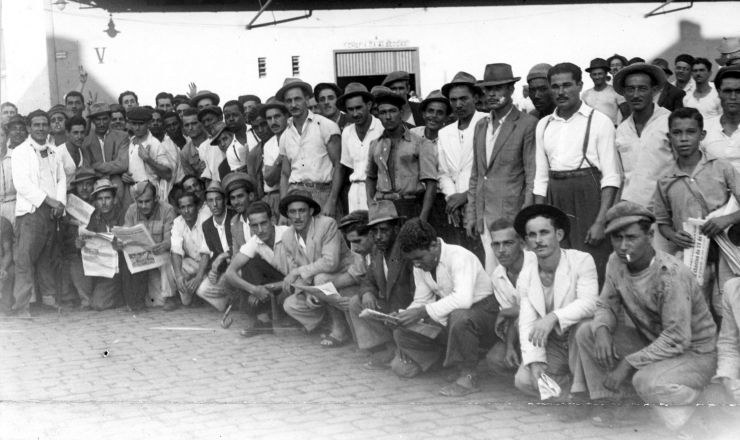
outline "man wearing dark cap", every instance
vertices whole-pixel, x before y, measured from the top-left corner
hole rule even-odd
[[[555,109],[556,105],[550,89],[547,73],[552,66],[546,63],[540,63],[533,66],[528,73],[527,78],[527,82],[529,89],[529,96],[535,108],[530,114],[535,118],[540,119],[551,114]]]
[[[383,129],[381,122],[370,113],[374,98],[368,91],[366,87],[359,83],[349,83],[344,92],[337,100],[337,106],[347,112],[350,122],[342,133],[342,142],[341,163],[351,170],[349,177],[350,185],[348,195],[348,211],[363,210],[368,210],[366,186],[365,184],[368,153],[372,142],[381,136]]]
[[[717,73],[714,80],[715,87],[718,93],[722,109],[722,115],[717,117],[709,118],[704,121],[704,128],[706,132],[702,145],[706,152],[716,157],[729,161],[740,173],[740,65],[721,68]]]
[[[125,132],[111,129],[111,112],[109,106],[103,103],[96,103],[90,106],[89,117],[94,126],[83,142],[81,149],[84,164],[94,169],[98,175],[105,176],[116,186],[119,199],[123,204],[124,208],[131,202],[131,198],[124,189],[124,184],[121,176],[128,171],[129,138]]]
[[[283,87],[276,94],[277,100],[285,103],[291,115],[286,129],[279,141],[280,153],[282,157],[281,196],[285,197],[290,189],[299,188],[310,192],[314,200],[321,205],[324,215],[332,217],[341,217],[339,197],[344,177],[344,170],[341,164],[341,139],[338,125],[324,116],[317,115],[308,110],[307,101],[312,93],[311,85],[296,78],[287,78]]]
[[[401,109],[401,120],[406,123],[412,126],[419,126],[424,125],[423,117],[421,113],[419,104],[408,100],[409,95],[411,91],[410,76],[408,72],[402,71],[395,71],[387,75],[382,82],[382,86],[388,87],[393,93],[402,98],[404,103]]]
[[[584,69],[589,74],[594,84],[594,87],[583,92],[581,98],[586,104],[595,109],[602,112],[610,118],[615,126],[623,119],[625,112],[620,113],[620,108],[625,102],[624,98],[615,92],[613,87],[607,83],[609,67],[608,63],[603,58],[596,58],[591,60],[589,68]]]
[[[414,283],[413,278],[413,268],[411,262],[402,257],[399,243],[397,239],[401,221],[392,202],[383,200],[370,205],[368,219],[365,227],[369,229],[369,234],[374,243],[366,275],[362,280],[360,287],[360,294],[352,298],[349,303],[349,311],[350,321],[360,349],[371,351],[372,357],[364,366],[368,369],[389,369],[391,360],[395,354],[396,348],[391,328],[377,321],[360,318],[360,313],[365,309],[375,310],[388,314],[407,308],[413,298]]]
[[[287,122],[289,115],[287,107],[282,103],[275,100],[267,103],[259,108],[261,117],[266,121],[270,130],[273,134],[263,145],[262,153],[262,169],[260,170],[262,174],[264,195],[263,200],[271,206],[273,210],[272,219],[277,222],[280,218],[279,210],[280,194],[280,181],[282,169],[282,163],[279,159],[280,155],[279,139],[287,127]]]
[[[337,105],[337,99],[342,93],[341,89],[334,83],[319,83],[314,87],[313,94],[318,103],[321,115],[331,120],[337,124],[341,132],[350,121],[346,113],[340,110]]]
[[[615,144],[621,160],[624,177],[621,199],[633,202],[645,207],[652,206],[657,180],[671,168],[673,163],[673,152],[668,137],[668,118],[670,111],[653,103],[653,97],[666,83],[665,75],[659,67],[643,63],[636,63],[623,68],[614,78],[614,89],[627,100],[631,114],[617,127]]]
[[[370,145],[366,175],[367,203],[378,200],[393,200],[399,215],[406,218],[421,217],[426,221],[429,217],[437,190],[438,168],[438,158],[436,144],[409,131],[403,123],[400,115],[405,101],[397,94],[379,93],[374,97],[378,107],[379,117],[384,128],[383,134]]]
[[[255,108],[262,103],[261,99],[255,95],[248,94],[246,95],[240,95],[237,100],[242,106],[244,114],[248,114],[251,110]]]
[[[218,95],[214,93],[207,90],[201,90],[196,93],[191,99],[190,104],[192,108],[195,108],[200,111],[205,108],[212,106],[218,106],[220,99]]]
[[[565,62],[554,66],[548,73],[552,92],[557,104],[557,109],[551,116],[539,120],[536,131],[536,168],[533,193],[535,203],[547,202],[565,211],[573,219],[570,232],[566,237],[564,246],[589,252],[596,261],[596,266],[602,280],[606,261],[611,251],[603,232],[605,212],[613,203],[621,183],[619,159],[614,144],[615,128],[610,118],[585,104],[580,98],[582,88],[581,69],[574,64]]]
[[[14,149],[11,159],[12,177],[16,192],[15,217],[15,277],[13,310],[21,317],[30,317],[29,306],[34,289],[34,285],[38,282],[37,294],[45,305],[55,305],[56,283],[53,267],[53,244],[57,220],[63,216],[66,203],[66,177],[62,164],[48,139],[49,129],[49,117],[43,110],[35,110],[28,115],[28,130],[31,136]]]
[[[652,63],[652,65],[656,66],[664,72],[666,78],[666,81],[663,86],[654,97],[654,102],[658,105],[672,111],[683,106],[683,99],[685,95],[684,91],[668,82],[667,79],[674,74],[670,69],[667,61],[662,58],[656,58]]]
[[[346,301],[342,301],[338,294],[332,295],[316,292],[309,293],[300,289],[299,285],[319,286],[331,280],[333,276],[346,270],[353,262],[353,257],[338,229],[334,219],[320,214],[321,207],[306,190],[293,190],[280,202],[280,213],[291,221],[291,227],[283,233],[282,238],[286,276],[283,283],[283,293],[289,295],[284,302],[285,312],[298,321],[310,332],[317,328],[328,312],[331,323],[330,333],[320,341],[321,347],[332,348],[342,345],[352,338],[342,309],[346,310]]]
[[[675,79],[670,83],[682,90],[688,95],[692,93],[696,89],[696,84],[692,76],[692,67],[694,63],[694,57],[688,54],[679,54],[674,61]]]
[[[145,180],[132,185],[131,192],[135,202],[128,207],[124,219],[124,226],[144,225],[156,244],[149,250],[155,254],[168,254],[171,247],[171,239],[173,223],[176,215],[172,206],[158,198],[155,185],[151,182]],[[125,301],[130,310],[135,311],[147,307],[166,306],[169,310],[176,307],[175,297],[176,291],[173,269],[169,258],[167,263],[161,267],[133,274],[128,273],[124,275],[124,285],[123,292]]]
[[[561,249],[560,243],[568,234],[570,224],[567,214],[551,205],[532,205],[519,212],[514,221],[515,229],[538,258],[534,261],[525,262],[519,274],[517,288],[520,298],[519,331],[522,361],[515,377],[515,386],[524,393],[540,397],[538,384],[545,374],[557,383],[561,390],[558,401],[568,401],[568,395],[587,392],[586,384],[581,372],[575,344],[576,329],[581,322],[593,316],[598,295],[598,282],[594,259],[587,253],[572,249]]]
[[[50,120],[50,134],[53,138],[54,144],[58,146],[62,145],[66,140],[65,122],[67,121],[66,108],[62,105],[54,105],[48,112]]]
[[[148,124],[152,119],[151,111],[142,107],[136,107],[127,112],[127,118],[133,133],[128,150],[128,171],[122,175],[122,179],[125,184],[130,185],[146,181],[152,182],[156,186],[158,198],[163,201],[167,200],[168,194],[164,192],[166,187],[159,184],[160,179],[169,180],[175,171],[169,161],[165,150],[161,147],[161,143],[152,135],[148,128]]]
[[[486,66],[483,81],[478,85],[483,88],[487,107],[492,112],[477,123],[473,135],[473,161],[467,195],[466,228],[470,237],[480,237],[485,257],[484,266],[490,274],[497,265],[496,259],[491,247],[491,236],[487,226],[497,218],[513,218],[522,207],[532,204],[532,191],[535,172],[535,139],[534,135],[537,119],[518,110],[513,104],[514,84],[521,79],[514,76],[510,65],[505,63],[493,63]]]
[[[694,404],[714,374],[717,365],[716,328],[701,289],[691,271],[676,258],[652,247],[654,215],[644,207],[624,200],[612,207],[607,214],[606,232],[610,237],[614,251],[607,264],[607,279],[598,300],[593,320],[583,324],[576,332],[578,352],[591,399],[600,403],[617,404],[634,389],[640,398],[652,407],[669,429],[678,431],[686,423],[695,409]],[[605,405],[599,418],[607,424],[615,419],[614,409]],[[620,322],[625,313],[633,326]]]

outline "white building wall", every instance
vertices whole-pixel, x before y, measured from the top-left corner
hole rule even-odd
[[[117,14],[113,17],[120,34],[112,39],[105,34],[108,18],[104,10],[82,9],[72,2],[62,11],[50,5],[51,0],[2,0],[7,54],[7,90],[2,95],[20,104],[22,113],[42,103],[51,104],[47,75],[44,37],[49,25],[44,22],[42,5],[50,11],[55,37],[79,42],[79,60],[91,77],[88,88],[112,101],[126,88],[138,92],[142,104],[152,104],[157,92],[185,93],[189,82],[219,93],[224,101],[246,93],[255,93],[265,98],[271,96],[291,74],[291,56],[300,55],[301,78],[311,83],[334,79],[333,50],[389,44],[419,47],[422,95],[440,87],[461,69],[480,77],[487,62],[507,62],[513,65],[515,75],[525,77],[528,69],[537,62],[573,61],[584,67],[595,56],[606,57],[616,52],[628,57],[641,56],[648,59],[676,42],[680,20],[687,19],[700,24],[706,36],[737,35],[736,17],[740,14],[740,4],[735,2],[697,3],[688,11],[645,19],[641,16],[654,7],[653,3],[466,8],[330,11],[315,11],[310,19],[247,31],[245,27],[255,12],[220,13]],[[267,78],[257,79],[257,57],[267,57]],[[104,63],[98,63],[95,47],[106,47]],[[275,12],[277,20],[302,13]],[[259,21],[272,19],[268,12]],[[718,54],[706,54],[711,60]],[[584,86],[591,87],[587,77]]]

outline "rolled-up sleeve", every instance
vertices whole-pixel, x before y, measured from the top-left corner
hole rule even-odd
[[[423,138],[420,144],[419,159],[419,180],[438,180],[439,174],[437,144],[425,138]]]
[[[615,144],[615,130],[611,120],[605,116],[599,119],[598,127],[593,127],[591,132],[594,132],[597,152],[599,160],[600,170],[602,174],[601,183],[601,188],[610,187],[620,188],[621,184],[621,168]]]

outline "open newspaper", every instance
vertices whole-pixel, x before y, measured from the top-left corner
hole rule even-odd
[[[123,254],[129,271],[133,274],[161,267],[168,261],[169,255],[166,253],[160,254],[156,254],[150,250],[155,243],[149,232],[144,225],[139,224],[129,227],[114,227],[112,231],[115,236],[123,245]]]
[[[66,206],[65,208],[68,214],[78,221],[83,226],[87,226],[94,211],[94,207],[75,195],[73,194],[68,194]]]
[[[81,255],[84,274],[87,276],[110,278],[114,277],[118,267],[118,253],[112,246],[112,242],[114,238],[113,234],[91,232],[81,226],[78,231],[80,237],[84,239],[84,245],[81,250]]]
[[[435,339],[440,333],[442,329],[439,326],[426,323],[420,321],[405,327],[406,329],[431,339]],[[359,316],[360,318],[378,321],[383,323],[388,322],[397,326],[400,325],[397,317],[367,308],[362,310]]]

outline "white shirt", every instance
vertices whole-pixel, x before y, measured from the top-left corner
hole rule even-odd
[[[47,142],[43,145],[39,144],[29,136],[26,140],[14,149],[11,158],[12,180],[16,190],[15,216],[21,216],[33,212],[42,205],[47,196],[66,205],[66,192],[67,186],[65,172],[61,161],[54,150],[54,146]],[[47,157],[43,158],[40,151],[46,149],[48,153]]]
[[[163,140],[161,143],[161,147],[164,153],[164,157],[166,158],[168,168],[172,169],[172,176],[169,182],[173,184],[181,181],[185,174],[182,166],[179,147],[174,142],[166,133]]]
[[[706,135],[701,144],[705,151],[715,157],[729,161],[740,173],[740,127],[728,136],[723,130],[721,122],[721,115],[716,117],[705,119],[704,124]]]
[[[593,88],[587,90],[582,93],[582,100],[589,106],[607,115],[612,121],[614,125],[618,125],[620,117],[619,105],[625,102],[625,98],[618,94],[611,85],[607,85],[605,89],[598,91]]]
[[[291,227],[278,225],[275,228],[274,246],[271,248],[255,235],[248,238],[244,245],[241,246],[239,252],[251,259],[258,255],[265,261],[274,267],[279,268],[278,263],[275,258],[275,253],[279,246],[282,246],[282,237],[285,231]]]
[[[57,146],[52,147],[57,154],[59,159],[62,163],[68,184],[70,184],[74,178],[78,168],[82,166],[84,160],[81,151],[80,154],[80,159],[78,163],[75,163],[66,146],[66,142],[62,144]]]
[[[697,109],[701,113],[705,120],[709,118],[719,116],[723,113],[719,97],[715,87],[711,84],[709,84],[710,90],[708,94],[703,97],[696,96],[696,89],[692,93],[687,92],[683,100],[684,107],[692,107]]]
[[[218,170],[218,168],[225,158],[225,154],[218,145],[209,145],[205,151],[205,154],[200,158],[205,162],[206,166],[201,176],[202,178],[220,182],[220,176]]]
[[[291,171],[288,183],[310,182],[317,183],[331,183],[333,175],[333,164],[328,154],[327,145],[331,137],[335,135],[340,135],[339,127],[336,123],[322,116],[313,113],[309,111],[300,134],[295,126],[293,117],[289,117],[287,127],[279,139],[280,153],[288,159],[291,165]]]
[[[500,264],[494,269],[491,278],[493,285],[494,294],[502,310],[519,306],[520,302],[520,297],[515,286],[511,282],[507,275],[507,271],[505,267]],[[524,258],[523,265],[535,263],[536,265],[536,255],[532,252],[524,250]]]
[[[619,125],[616,131],[615,145],[620,156],[624,174],[624,181],[621,199],[630,201],[649,208],[652,206],[653,196],[657,186],[657,180],[675,164],[668,136],[668,118],[671,112],[664,108],[656,105],[652,115],[643,128],[639,137],[635,127],[633,114]]]
[[[464,130],[460,130],[457,123],[450,124],[439,130],[437,145],[439,168],[439,187],[442,193],[447,197],[457,193],[467,192],[474,159],[473,148],[473,140],[475,128],[478,121],[486,117],[486,113],[475,111],[469,124]]]
[[[266,166],[277,166],[277,160],[280,154],[280,150],[278,140],[278,136],[272,136],[263,146],[263,176],[266,172]],[[265,181],[264,186],[265,194],[280,189],[279,181],[275,186],[269,186]]]
[[[569,171],[590,166],[586,160],[582,161],[583,156],[582,149],[589,115],[593,109],[583,103],[578,111],[567,120],[558,116],[556,111],[538,122],[536,130],[536,169],[533,194],[546,197],[549,178],[549,171]],[[586,158],[602,172],[601,188],[609,186],[619,188],[621,181],[618,158],[615,146],[615,128],[610,118],[598,111],[594,111],[586,154]]]
[[[224,219],[220,225],[216,220],[215,217],[211,217],[211,220],[218,234],[221,245],[223,250],[226,251],[229,249],[228,241],[227,239],[225,225],[227,220],[224,214]]]
[[[431,273],[415,267],[413,271],[415,286],[414,300],[407,308],[424,307],[430,318],[443,325],[447,324],[449,314],[456,309],[468,309],[475,303],[493,294],[493,285],[478,258],[468,250],[460,246],[446,244],[442,239],[438,239],[441,247],[440,258],[436,268],[436,282]]]
[[[383,133],[384,129],[380,120],[370,114],[371,122],[363,140],[360,140],[357,134],[356,123],[349,124],[342,132],[341,140],[342,144],[341,163],[353,170],[349,178],[350,182],[358,182],[365,181],[366,177],[366,172],[370,143],[380,137]]]
[[[230,170],[233,171],[245,165],[246,165],[246,158],[249,150],[247,145],[242,145],[234,135],[232,141],[226,151],[225,156]],[[249,141],[249,131],[247,134],[247,141]]]
[[[679,87],[676,83],[676,79],[669,81],[670,83],[671,84],[677,87],[685,92],[687,96],[692,93],[696,88],[696,83],[692,76],[686,84],[684,88]]]
[[[137,182],[148,180],[156,184],[159,180],[159,178],[151,167],[145,163],[138,154],[139,146],[132,136],[129,147],[129,165],[128,172],[131,173],[133,180]],[[151,133],[147,132],[147,136],[140,144],[143,148],[148,149],[149,155],[154,161],[161,165],[169,167],[167,154],[165,150],[161,148],[161,144]]]
[[[487,115],[488,119],[488,126],[490,129],[486,131],[486,163],[490,163],[490,159],[492,155],[495,144],[496,141],[500,132],[500,129],[506,119],[510,114],[513,106],[505,115],[498,120],[498,124],[495,128],[493,125],[493,118],[491,115]]]
[[[182,215],[174,218],[171,235],[171,252],[185,258],[190,258],[195,260],[199,260],[201,254],[210,255],[210,251],[207,246],[202,230],[201,224],[197,219],[192,229],[187,224]]]

